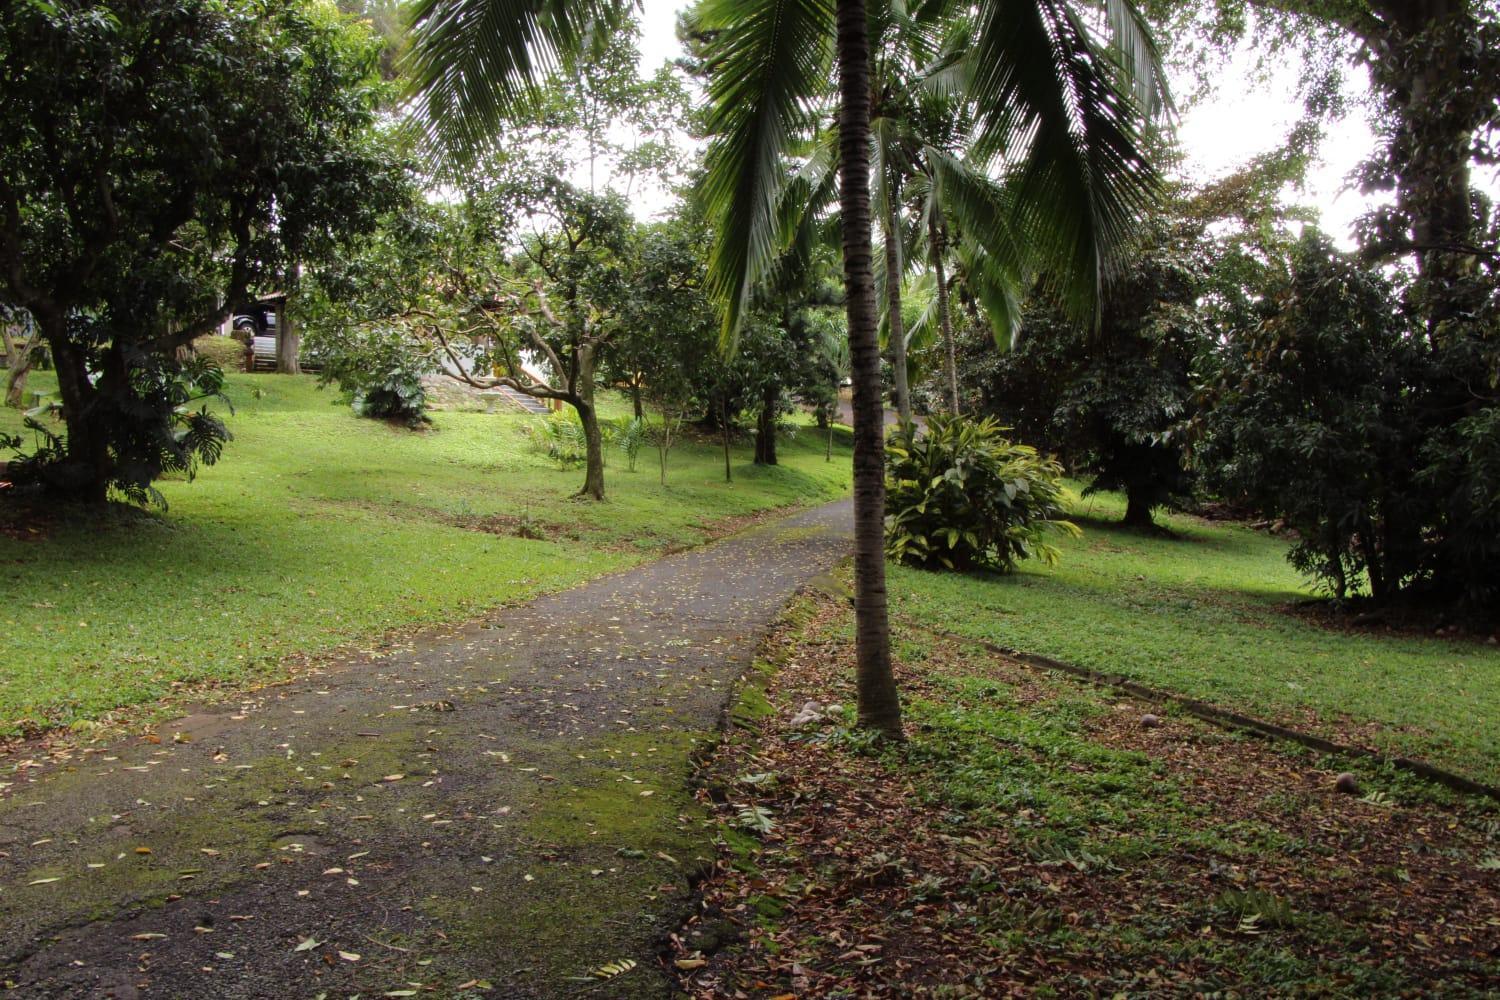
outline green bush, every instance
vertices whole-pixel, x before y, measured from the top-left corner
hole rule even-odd
[[[307,323],[306,360],[320,368],[319,384],[337,383],[355,413],[363,417],[399,423],[414,429],[432,422],[427,414],[427,397],[421,379],[433,367],[396,325],[383,323],[360,324],[315,321]]]
[[[581,422],[572,413],[564,411],[553,411],[549,415],[530,421],[526,427],[526,433],[534,450],[565,466],[583,464],[587,455],[585,434]]]
[[[651,429],[643,417],[632,417],[606,422],[601,429],[626,454],[629,472],[636,472],[640,451],[651,435]]]
[[[192,349],[197,356],[208,359],[227,372],[242,371],[244,367],[246,345],[235,338],[212,334],[195,339],[192,344]]]
[[[1069,495],[1062,483],[1062,466],[1032,449],[1005,439],[997,422],[939,415],[930,418],[925,433],[909,425],[898,430],[887,444],[887,553],[893,559],[919,567],[963,570],[982,568],[1011,572],[1018,561],[1035,555],[1050,564],[1057,560],[1059,551],[1045,540],[1049,529],[1077,535],[1080,529],[1062,517]]]
[[[427,399],[419,373],[399,366],[369,379],[350,396],[350,405],[359,416],[401,423],[413,429],[432,422],[426,413]]]

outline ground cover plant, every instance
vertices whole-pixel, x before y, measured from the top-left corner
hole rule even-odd
[[[939,574],[892,567],[892,608],[910,620],[1027,652],[1042,654],[1301,729],[1390,753],[1422,758],[1490,784],[1500,784],[1500,647],[1483,635],[1329,627],[1296,606],[1312,594],[1285,558],[1287,541],[1247,526],[1180,516],[1162,518],[1176,537],[1145,535],[1118,526],[1123,500],[1108,494],[1082,500],[1073,512],[1084,536],[1056,541],[1062,556],[1054,568],[1024,562],[1012,576]]]
[[[792,995],[865,997],[1051,995],[1371,996],[1440,992],[1447,996],[1481,996],[1500,973],[1500,923],[1493,903],[1500,888],[1500,822],[1493,802],[1456,796],[1393,772],[1361,769],[1356,794],[1335,791],[1335,775],[1352,764],[1168,714],[1058,674],[1041,672],[967,643],[936,641],[896,620],[899,669],[909,723],[907,745],[879,748],[828,702],[848,704],[851,616],[842,595],[801,598],[764,648],[762,670],[739,704],[738,723],[706,771],[704,797],[715,801],[721,825],[720,854],[697,915],[674,938],[685,990],[695,997]],[[824,707],[800,727],[791,721],[812,699]]]
[[[360,418],[310,377],[230,375],[225,389],[236,410],[226,423],[235,437],[233,458],[201,473],[194,482],[163,481],[166,512],[127,512],[76,524],[55,520],[14,521],[0,537],[0,623],[6,631],[6,669],[0,679],[0,735],[83,720],[167,695],[179,685],[274,677],[283,655],[324,651],[353,641],[369,647],[387,630],[463,619],[501,603],[519,601],[697,542],[765,509],[834,499],[848,490],[848,462],[825,462],[823,436],[804,432],[784,441],[780,466],[753,467],[746,443],[737,446],[735,482],[724,483],[719,445],[687,441],[674,450],[674,476],[665,488],[651,470],[629,474],[623,453],[609,455],[619,489],[604,506],[567,502],[574,473],[532,451],[522,430],[533,418],[522,413],[437,412],[434,429],[419,432]],[[0,431],[20,431],[20,412],[0,410]],[[628,404],[609,397],[606,416],[628,414]],[[31,388],[45,392],[51,373],[36,373]]]
[[[1053,535],[1077,535],[1077,528],[1063,518],[1066,495],[1061,464],[1030,447],[1007,440],[994,419],[968,420],[956,416],[933,415],[920,433],[914,424],[903,424],[888,441],[889,471],[887,482],[887,553],[893,561],[926,568],[1013,570],[1019,561],[1036,556],[1046,563],[1055,561],[1057,551],[1049,539]]]

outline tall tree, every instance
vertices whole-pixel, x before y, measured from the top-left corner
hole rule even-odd
[[[380,92],[373,79],[375,48],[368,36],[325,6],[293,0],[226,2],[59,0],[0,5],[0,68],[5,80],[0,115],[0,287],[6,300],[30,312],[55,364],[67,438],[27,472],[57,494],[102,503],[112,490],[138,500],[151,499],[158,475],[215,459],[227,433],[209,411],[186,406],[200,388],[212,395],[220,378],[203,364],[185,374],[177,350],[218,326],[249,292],[281,285],[298,260],[336,253],[349,235],[371,227],[394,184],[390,154],[373,141],[372,126]]]
[[[1173,32],[1189,44],[1222,51],[1246,39],[1322,43],[1310,48],[1336,68],[1353,67],[1369,73],[1376,145],[1358,176],[1363,190],[1392,195],[1362,220],[1358,236],[1364,261],[1397,273],[1401,264],[1411,264],[1414,280],[1400,283],[1400,305],[1429,351],[1429,372],[1414,395],[1416,424],[1425,429],[1421,452],[1405,454],[1412,482],[1434,486],[1442,500],[1444,523],[1465,529],[1431,533],[1442,545],[1433,558],[1435,580],[1449,580],[1444,588],[1493,595],[1492,586],[1452,583],[1493,578],[1500,560],[1500,481],[1488,453],[1500,415],[1500,235],[1491,198],[1472,188],[1472,170],[1497,163],[1496,141],[1500,133],[1500,5],[1483,0],[1151,0],[1152,13],[1188,30]]]
[[[883,554],[883,421],[874,294],[871,272],[869,17],[863,2],[808,0],[709,0],[699,7],[699,25],[712,32],[709,128],[712,138],[702,190],[720,235],[710,267],[711,282],[724,303],[730,333],[779,257],[778,235],[786,229],[779,205],[790,176],[786,156],[820,124],[830,59],[836,49],[840,99],[838,108],[839,194],[854,392],[857,671],[861,723],[891,736],[899,733],[899,707],[891,674]],[[1030,248],[1064,261],[1063,300],[1093,316],[1114,252],[1152,197],[1155,177],[1138,146],[1142,109],[1156,99],[1155,55],[1144,26],[1129,3],[1103,3],[1116,51],[1106,51],[1079,12],[1063,0],[1018,3],[987,0],[972,11],[973,27],[958,77],[976,113],[975,143],[982,149],[1005,149],[1014,174],[1007,211],[991,216]],[[1122,93],[1127,63],[1138,91]]]
[[[1495,163],[1494,137],[1500,121],[1496,82],[1500,77],[1500,7],[1480,0],[1149,0],[1145,8],[1182,47],[1229,48],[1255,41],[1281,50],[1300,42],[1324,62],[1343,59],[1366,67],[1379,112],[1376,124],[1378,146],[1362,173],[1361,184],[1369,191],[1393,191],[1393,204],[1377,211],[1363,237],[1367,256],[1414,255],[1421,273],[1416,303],[1430,332],[1473,307],[1473,283],[1467,280],[1479,258],[1493,260],[1494,248],[1482,245],[1483,220],[1471,200],[1472,165]]]

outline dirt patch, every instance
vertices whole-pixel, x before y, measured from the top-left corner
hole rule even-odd
[[[476,516],[470,517],[457,516],[445,518],[448,523],[464,529],[505,536],[511,536],[534,540],[546,540],[551,541],[559,539],[578,540],[583,536],[576,524],[572,525],[541,520],[524,515],[497,514],[480,517]]]
[[[1151,707],[971,647],[912,636],[899,677],[908,705],[909,745],[882,753],[835,721],[795,728],[788,721],[807,701],[851,703],[849,613],[843,602],[809,598],[763,648],[779,668],[765,685],[766,710],[729,734],[709,767],[704,794],[721,820],[721,847],[713,876],[703,884],[699,912],[674,939],[684,989],[696,997],[849,995],[861,997],[1059,995],[1416,995],[1483,996],[1500,974],[1500,817],[1491,806],[1395,774],[1359,773],[1360,794],[1338,794],[1334,778],[1347,763],[1169,715],[1142,724]]]
[[[63,504],[47,496],[35,485],[13,487],[6,481],[0,484],[0,536],[23,542],[44,541],[65,525],[84,527],[91,531],[102,531],[159,519],[158,513],[130,504],[112,501],[97,507]],[[0,463],[0,481],[5,480],[4,463]]]

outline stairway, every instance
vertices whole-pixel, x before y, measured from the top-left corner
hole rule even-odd
[[[551,411],[545,402],[506,386],[502,385],[478,394],[487,400],[490,410],[494,410],[494,403],[498,401],[503,402],[530,414],[545,416]]]

